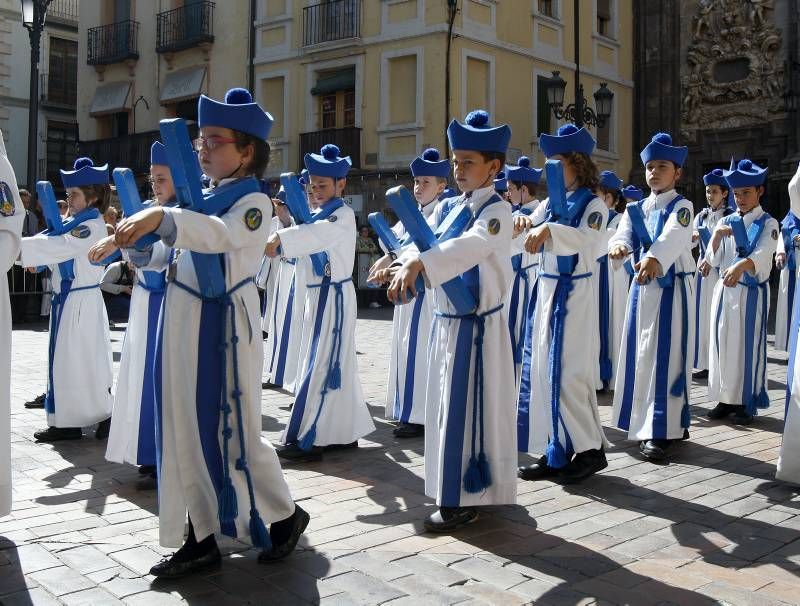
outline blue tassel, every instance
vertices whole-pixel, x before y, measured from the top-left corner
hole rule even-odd
[[[251,539],[253,546],[264,551],[270,550],[272,547],[271,539],[264,523],[256,509],[251,509],[250,515],[251,513],[249,528]]]
[[[610,359],[605,359],[600,362],[600,374],[601,380],[605,382],[610,380],[612,376],[612,365]]]
[[[235,538],[237,537],[237,533],[235,523],[234,521],[229,521],[225,522],[221,521],[220,524],[220,530],[223,535]]]
[[[299,443],[300,448],[305,451],[309,451],[314,445],[316,438],[316,421],[314,423],[304,436]]]
[[[219,518],[221,523],[230,522],[236,519],[238,513],[237,496],[230,477],[226,477],[223,482],[223,486],[218,497]]]
[[[329,375],[328,382],[328,387],[333,390],[338,390],[341,386],[341,371],[340,366],[338,361],[334,366]]]
[[[478,458],[478,465],[484,488],[488,488],[492,483],[491,471],[488,460],[485,453],[481,452]]]
[[[769,397],[765,389],[762,389],[757,398],[756,404],[757,408],[764,409],[768,408],[770,404]]]
[[[555,469],[559,469],[565,466],[568,462],[565,450],[558,440],[549,442],[546,451],[547,462],[548,466]]]
[[[691,420],[690,409],[688,404],[684,404],[682,408],[681,419],[681,427],[686,428],[690,427]]]
[[[481,492],[485,487],[481,475],[481,471],[476,456],[471,456],[467,469],[464,475],[463,482],[465,491],[472,494]]]
[[[683,395],[685,390],[685,373],[682,372],[675,381],[672,386],[670,393],[674,397],[679,397]]]

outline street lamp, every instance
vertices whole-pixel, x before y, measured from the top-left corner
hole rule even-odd
[[[585,124],[602,128],[611,115],[614,95],[605,82],[601,83],[599,88],[593,95],[596,105],[596,111],[589,107],[584,94],[583,86],[580,82],[579,25],[579,0],[574,0],[573,16],[574,26],[575,87],[575,101],[562,110],[567,82],[560,76],[558,71],[554,71],[552,77],[548,79],[547,86],[548,102],[556,118],[560,120],[565,119],[573,123],[580,128]]]
[[[47,8],[53,0],[21,0],[22,16],[22,23],[29,33],[31,52],[29,115],[28,141],[27,182],[28,189],[34,190],[36,184],[37,166],[38,128],[39,82],[40,38],[44,27]]]
[[[145,97],[141,95],[132,103],[132,130],[134,135],[136,132],[136,108],[139,102],[143,102],[147,110],[149,111],[150,107],[148,102]]]

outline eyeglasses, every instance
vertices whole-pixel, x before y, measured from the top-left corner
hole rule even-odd
[[[212,151],[223,145],[236,142],[236,139],[219,136],[204,137],[200,136],[193,141],[194,149],[199,152],[205,147],[208,151]]]

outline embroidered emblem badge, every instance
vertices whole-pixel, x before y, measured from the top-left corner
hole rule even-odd
[[[246,211],[244,218],[244,221],[248,229],[252,231],[256,230],[262,225],[263,215],[261,210],[257,208],[251,208]]]
[[[9,186],[5,181],[0,181],[0,216],[9,217],[15,215],[15,205],[13,196]]]
[[[91,232],[90,228],[85,225],[80,225],[70,230],[70,235],[77,238],[82,239],[88,238]]]
[[[680,225],[684,227],[688,226],[691,220],[691,212],[686,208],[680,208],[677,213],[677,219]]]
[[[499,233],[501,224],[499,219],[493,217],[488,223],[487,229],[490,235],[496,235]]]
[[[777,240],[778,238],[778,231],[774,229],[772,231],[772,238],[773,240]]]
[[[602,214],[599,212],[594,212],[589,215],[587,222],[588,226],[592,229],[597,230],[595,231],[600,231],[602,224]]]
[[[328,217],[328,221],[333,223],[337,221],[338,219],[339,218],[335,215],[331,215]]]

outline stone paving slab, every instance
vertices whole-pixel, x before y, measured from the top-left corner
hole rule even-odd
[[[41,326],[20,327],[13,333],[12,422],[13,514],[0,520],[0,605],[58,604],[196,605],[273,604],[373,605],[484,604],[604,605],[609,604],[800,604],[800,500],[797,489],[774,481],[782,423],[787,356],[769,349],[770,409],[749,427],[733,427],[704,417],[710,405],[704,381],[692,383],[692,440],[680,445],[672,464],[658,465],[642,460],[621,432],[607,425],[609,468],[580,486],[562,486],[552,482],[519,482],[517,506],[485,508],[478,522],[450,536],[425,534],[421,521],[435,506],[424,494],[423,439],[396,440],[383,416],[391,310],[363,311],[357,325],[358,360],[365,393],[378,428],[355,451],[331,453],[320,463],[284,467],[293,495],[313,517],[296,554],[279,565],[258,565],[255,551],[234,540],[221,541],[225,561],[220,572],[163,584],[147,574],[150,566],[169,552],[158,545],[155,491],[132,468],[104,461],[105,443],[95,440],[91,427],[81,442],[52,445],[34,444],[31,434],[45,423],[43,412],[26,410],[23,403],[44,391],[47,335]],[[276,441],[288,418],[292,395],[265,389],[262,402],[264,436]],[[114,329],[112,339],[116,371],[124,332]],[[601,419],[610,423],[610,395],[600,396]]]

